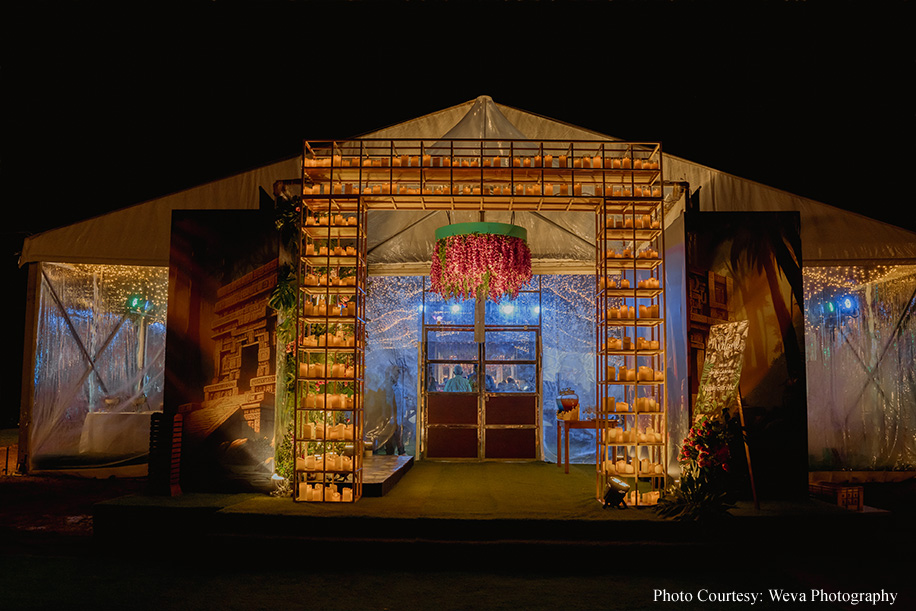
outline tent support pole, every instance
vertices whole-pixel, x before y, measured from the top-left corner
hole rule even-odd
[[[18,435],[17,473],[27,474],[29,470],[32,412],[35,396],[35,387],[34,378],[36,362],[38,308],[39,304],[38,291],[40,285],[39,272],[40,262],[28,263],[27,274],[27,288],[25,313],[24,354],[21,387],[20,411]]]

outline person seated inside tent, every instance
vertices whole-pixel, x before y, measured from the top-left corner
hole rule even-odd
[[[454,375],[450,378],[445,385],[445,392],[472,392],[471,385],[467,378],[464,375],[463,369],[460,365],[456,365],[453,371]]]
[[[519,392],[519,387],[515,380],[511,376],[506,378],[504,381],[500,382],[497,388],[497,392]]]
[[[478,389],[478,378],[479,374],[478,367],[475,363],[472,374],[468,378],[468,379],[474,392]],[[494,379],[488,372],[485,376],[485,390],[488,392],[496,392],[496,384]]]

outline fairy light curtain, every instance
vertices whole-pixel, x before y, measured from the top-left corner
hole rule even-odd
[[[102,418],[103,415],[148,413],[162,408],[167,287],[168,268],[148,267],[42,263],[30,446],[32,468],[41,469],[65,466],[106,464],[148,453],[148,418]],[[86,425],[94,415],[98,417],[92,430]],[[124,447],[126,440],[133,440],[132,447]]]
[[[813,267],[804,269],[806,365],[808,396],[809,467],[813,470],[910,470],[916,468],[916,303],[916,266],[872,266],[868,267]]]
[[[370,279],[367,308],[368,324],[365,419],[366,441],[381,449],[394,432],[396,426],[402,426],[401,435],[409,454],[415,452],[419,345],[422,326],[422,293],[424,280],[422,276],[378,276]],[[556,461],[556,397],[558,388],[574,388],[578,394],[583,412],[595,404],[594,325],[594,277],[590,275],[542,275],[541,284],[543,433],[544,459]],[[434,294],[427,294],[427,317],[444,316],[443,323],[474,324],[474,300],[449,301],[444,308]],[[570,461],[586,463],[594,462],[595,440],[593,431],[573,431],[570,441]],[[500,308],[490,308],[487,324],[499,324]],[[396,410],[392,398],[403,400]],[[531,307],[522,307],[518,311],[529,311]]]

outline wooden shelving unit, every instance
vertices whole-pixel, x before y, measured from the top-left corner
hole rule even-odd
[[[597,497],[601,500],[610,477],[621,478],[631,486],[625,501],[631,506],[655,505],[667,482],[667,440],[665,370],[664,205],[659,150],[652,150],[648,159],[659,159],[659,171],[649,185],[622,185],[627,195],[638,193],[640,197],[605,198],[596,213],[596,340],[598,393],[597,426]],[[633,150],[635,156],[646,152]]]
[[[301,209],[300,218],[299,281],[295,424],[294,431],[295,461],[295,500],[311,502],[356,502],[362,495],[363,388],[365,365],[366,214],[358,196],[341,206],[326,200],[309,200]]]

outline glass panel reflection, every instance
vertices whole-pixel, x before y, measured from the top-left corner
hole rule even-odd
[[[537,334],[533,331],[488,331],[486,334],[485,353],[487,361],[499,360],[516,361],[536,361],[537,347]]]
[[[427,336],[427,350],[428,360],[471,361],[476,361],[478,357],[478,349],[477,344],[474,340],[474,331],[430,331]]]
[[[540,320],[540,297],[538,293],[520,293],[515,300],[504,299],[498,304],[488,300],[486,305],[485,324],[494,326],[538,325]]]
[[[486,375],[495,381],[497,393],[512,393],[516,392],[529,393],[536,393],[536,367],[534,363],[529,364],[513,363],[487,363],[486,368]]]
[[[430,325],[442,324],[447,325],[473,325],[476,300],[472,299],[464,300],[444,300],[439,294],[428,291],[425,294],[425,305],[421,306],[423,310],[425,324]]]

